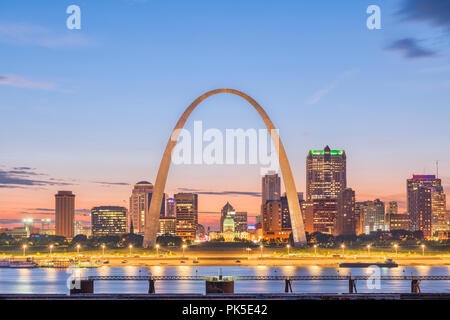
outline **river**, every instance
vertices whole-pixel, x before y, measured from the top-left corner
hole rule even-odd
[[[207,266],[155,266],[147,268],[130,266],[116,267],[103,266],[99,268],[81,269],[82,276],[112,276],[116,275],[137,276],[145,276],[151,274],[157,276],[181,276],[196,275],[200,276],[217,275],[221,272],[225,276],[271,276],[276,275],[289,276],[350,275],[367,275],[369,269],[326,268],[313,266],[309,267],[276,267],[258,266],[254,267],[238,266],[211,267]],[[33,269],[18,269],[0,268],[0,293],[5,294],[66,294],[70,291],[67,286],[67,279],[71,276],[66,269],[37,268]],[[348,281],[321,281],[294,281],[292,285],[293,291],[299,293],[348,293]],[[95,293],[148,293],[148,281],[95,281]],[[156,281],[155,285],[156,293],[195,293],[204,294],[205,286],[203,281],[172,281]],[[284,293],[284,281],[235,281],[235,293]],[[401,267],[389,269],[385,268],[380,269],[381,275],[408,275],[423,276],[450,275],[450,266],[420,266],[418,267]],[[393,293],[410,292],[410,281],[382,281],[379,288],[364,281],[358,281],[357,288],[359,293]],[[420,282],[421,292],[450,292],[450,281],[439,281],[434,280]]]

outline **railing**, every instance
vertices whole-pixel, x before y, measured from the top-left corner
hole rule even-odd
[[[342,276],[238,276],[232,277],[233,280],[238,281],[283,281],[287,280],[296,281],[313,281],[332,280],[336,281],[343,280],[381,280],[385,281],[406,280],[417,280],[422,281],[435,280],[450,280],[450,275],[444,276],[369,276],[362,276],[344,275]],[[122,281],[126,281],[128,280],[133,281],[166,280],[174,280],[179,281],[183,280],[198,281],[203,281],[208,280],[211,276],[89,276],[87,280]]]

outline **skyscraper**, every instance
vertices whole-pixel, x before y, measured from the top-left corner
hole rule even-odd
[[[130,199],[130,209],[129,213],[131,222],[132,221],[133,228],[135,233],[140,234],[144,234],[145,222],[145,217],[149,209],[153,191],[153,184],[147,181],[140,181],[134,185]],[[161,217],[165,217],[165,195],[163,195],[163,199],[160,213]]]
[[[176,235],[180,237],[185,240],[189,240],[191,241],[195,240],[198,222],[198,195],[191,193],[179,193],[174,196],[176,211]]]
[[[128,223],[127,209],[123,207],[117,206],[101,206],[92,208],[91,213],[91,220],[92,236],[121,235],[127,233],[127,221]]]
[[[350,188],[346,188],[339,194],[337,204],[338,202],[336,221],[335,235],[355,235],[356,233],[355,205],[355,192]]]
[[[431,189],[431,195],[432,217],[432,236],[437,236],[437,233],[441,231],[449,231],[449,227],[447,223],[446,210],[446,196],[442,186],[438,186]]]
[[[75,195],[70,191],[59,191],[55,196],[55,235],[59,236],[63,236],[70,239],[74,237],[74,226],[75,204]]]
[[[344,150],[330,150],[329,146],[325,146],[324,150],[310,150],[307,156],[306,167],[307,172],[306,177],[307,199],[322,198],[337,198],[340,193],[346,188],[346,155]]]
[[[177,217],[176,216],[175,207],[175,203],[173,198],[168,198],[167,200],[166,217],[171,218]]]
[[[280,178],[277,173],[273,172],[268,173],[270,174],[265,175],[262,179],[262,205],[263,205],[269,200],[280,200],[280,195],[281,189]]]
[[[407,188],[408,210],[411,222],[410,229],[412,231],[422,231],[425,239],[430,239],[432,236],[432,224],[433,216],[436,217],[435,222],[439,221],[438,217],[442,215],[442,203],[445,207],[445,193],[443,196],[443,190],[441,184],[441,179],[437,179],[435,175],[413,175],[413,178],[407,180]]]
[[[306,182],[307,200],[309,203],[304,206],[310,210],[304,216],[308,220],[309,228],[312,227],[314,232],[318,232],[335,234],[337,210],[337,201],[340,194],[346,187],[346,155],[344,150],[332,150],[327,146],[322,150],[310,150],[307,156],[306,163]]]

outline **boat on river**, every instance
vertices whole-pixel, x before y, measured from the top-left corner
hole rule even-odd
[[[385,262],[376,262],[370,263],[360,262],[340,263],[339,266],[341,268],[367,268],[372,266],[376,266],[382,268],[394,268],[398,267],[398,264],[396,263],[391,259],[386,259]]]

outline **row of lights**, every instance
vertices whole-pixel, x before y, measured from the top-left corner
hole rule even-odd
[[[23,254],[25,257],[26,253],[26,250],[28,246],[25,244],[22,246],[23,250]],[[50,245],[49,246],[50,252],[50,256],[52,253],[52,249],[53,251],[54,245],[52,244]],[[80,244],[77,244],[76,249],[77,247],[77,254],[79,254],[79,251],[81,247]],[[104,257],[104,249],[106,248],[105,244],[102,244],[102,254]],[[158,243],[155,247],[156,247],[157,251],[157,256],[159,253],[159,249],[160,247]],[[130,244],[129,246],[130,254],[131,256],[131,251],[133,247],[134,246]],[[183,253],[186,246],[187,245],[183,245]]]

